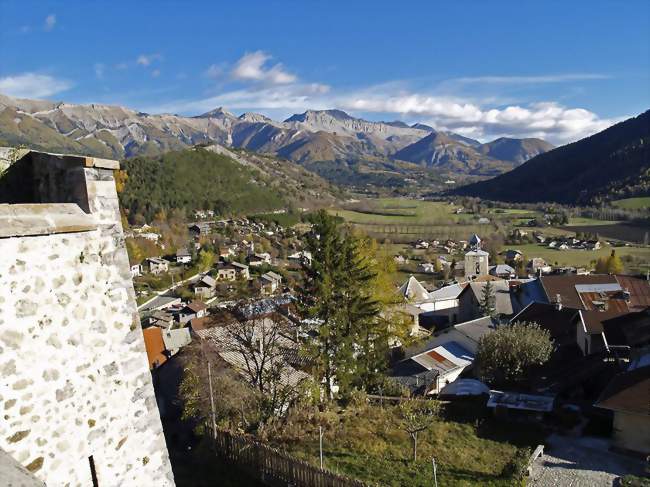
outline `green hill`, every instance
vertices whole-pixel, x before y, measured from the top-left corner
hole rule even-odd
[[[122,167],[127,172],[127,179],[123,190],[120,194],[121,204],[131,218],[139,214],[149,222],[158,210],[184,209],[189,212],[198,209],[211,209],[221,215],[262,212],[286,207],[290,199],[275,188],[272,180],[255,168],[244,166],[229,157],[199,148],[190,150],[170,152],[153,158],[138,157],[124,161]]]

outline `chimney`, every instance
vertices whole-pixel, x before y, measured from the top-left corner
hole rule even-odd
[[[556,310],[560,311],[561,309],[562,311],[562,303],[561,296],[560,294],[556,294],[555,305]]]

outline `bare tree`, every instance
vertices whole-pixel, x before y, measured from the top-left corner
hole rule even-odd
[[[236,363],[246,381],[260,393],[265,407],[265,418],[280,414],[298,397],[301,387],[307,378],[307,374],[297,371],[288,362],[288,358],[297,348],[297,344],[289,338],[291,331],[290,322],[283,316],[278,313],[271,314],[250,319],[235,318],[224,326],[223,352],[228,354],[229,360]]]
[[[399,404],[397,408],[397,423],[399,428],[404,431],[411,437],[413,448],[413,461],[416,462],[417,458],[418,434],[428,429],[438,416],[439,406],[436,401],[416,400],[410,399]]]

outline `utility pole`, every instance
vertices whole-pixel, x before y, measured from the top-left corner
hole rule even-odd
[[[433,473],[434,479],[434,486],[436,487],[438,486],[437,481],[437,472],[435,459],[433,456],[432,458]]]
[[[208,361],[208,370],[209,390],[210,394],[211,412],[211,423],[212,425],[213,439],[217,438],[216,437],[216,429],[215,410],[213,394],[212,382],[211,375],[211,363],[212,362]]]

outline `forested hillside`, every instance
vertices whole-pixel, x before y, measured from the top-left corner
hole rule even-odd
[[[214,153],[204,149],[196,149],[172,152],[153,158],[138,157],[124,161],[122,166],[127,175],[123,190],[120,194],[121,203],[131,221],[139,214],[147,221],[151,221],[157,211],[177,209],[190,212],[196,209],[212,209],[220,215],[237,214],[272,210],[285,207],[288,203],[287,197],[274,188],[272,180],[254,168],[244,166],[226,156]]]
[[[494,200],[520,202],[533,202],[544,201],[571,204],[587,204],[605,200],[650,194],[650,110],[640,115],[615,125],[601,132],[574,143],[563,146],[532,158],[518,168],[489,180],[456,189],[455,194],[474,196]]]

